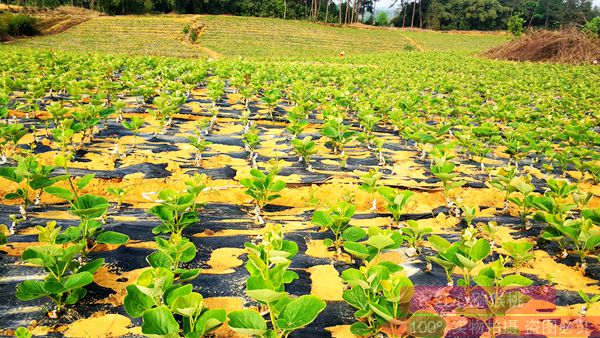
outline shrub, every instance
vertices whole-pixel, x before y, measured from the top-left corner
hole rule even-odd
[[[375,25],[378,26],[386,26],[389,24],[389,20],[387,12],[380,12],[377,16],[375,21]]]
[[[525,20],[521,17],[518,15],[514,15],[509,18],[509,19],[507,23],[509,33],[514,36],[516,37],[520,37],[524,31],[524,26]]]
[[[196,42],[198,38],[198,34],[197,31],[193,30],[192,30],[190,34],[190,38],[193,43],[197,43]]]
[[[12,36],[32,36],[38,34],[38,30],[36,27],[36,20],[33,18],[25,15],[19,14],[15,15],[13,14],[7,13],[0,16],[0,33],[5,34]]]
[[[595,17],[584,25],[582,29],[583,32],[591,36],[596,38],[600,37],[600,17]]]

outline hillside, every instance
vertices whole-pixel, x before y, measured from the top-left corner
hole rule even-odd
[[[404,31],[391,29],[383,30],[366,29],[350,27],[335,27],[307,22],[264,18],[220,16],[163,15],[159,16],[135,16],[97,17],[63,33],[16,42],[16,46],[36,49],[138,55],[148,55],[182,57],[196,57],[200,56],[223,57],[312,59],[323,57],[337,57],[342,50],[347,56],[366,55],[405,51],[411,45],[418,50],[449,50],[475,52],[484,50],[505,40],[505,36]],[[183,26],[199,19],[207,27],[200,36],[198,45],[183,44]]]

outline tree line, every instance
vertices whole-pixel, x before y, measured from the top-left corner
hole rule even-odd
[[[374,24],[376,10],[393,13],[393,17],[388,24],[400,27],[415,27],[442,30],[452,29],[471,30],[490,30],[505,29],[510,18],[519,15],[528,27],[537,27],[556,28],[571,24],[583,24],[592,18],[600,15],[600,8],[594,7],[591,0],[395,0],[388,9],[378,4],[378,0],[4,0],[0,2],[16,5],[50,7],[69,5],[93,9],[112,15],[154,13],[223,14],[308,20],[330,23],[346,24],[359,22]],[[378,17],[377,23],[382,24]]]
[[[568,25],[583,25],[588,21],[600,15],[600,8],[594,7],[591,0],[398,0],[394,3],[398,9],[397,14],[392,20],[392,25],[400,27],[415,27],[439,30],[455,29],[464,30],[490,30],[505,29],[510,18],[516,16],[522,17],[527,27],[559,28]]]
[[[4,0],[0,0],[0,3],[25,6],[50,7],[56,7],[62,5],[68,5],[92,9],[113,15],[128,14],[161,13],[206,14],[223,14],[243,16],[274,17],[289,19],[308,19],[322,22],[347,24],[361,21],[366,17],[373,17],[373,11],[376,0]]]

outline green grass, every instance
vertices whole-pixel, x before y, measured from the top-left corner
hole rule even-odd
[[[402,33],[408,38],[413,41],[425,50],[432,51],[451,51],[476,52],[482,52],[507,41],[508,37],[502,34],[472,33],[459,33],[439,32],[427,31],[403,30]]]
[[[10,44],[14,46],[34,49],[117,54],[183,57],[239,57],[256,59],[303,60],[307,61],[328,58],[334,62],[342,50],[349,57],[387,54],[405,51],[405,45],[416,44],[421,50],[472,52],[481,51],[503,42],[506,38],[500,35],[439,33],[433,32],[422,32],[387,29],[367,29],[348,27],[335,27],[303,21],[247,17],[217,16],[168,15],[154,16],[137,16],[97,17],[60,34],[18,41]],[[196,46],[182,42],[184,26],[197,18],[207,25]]]
[[[11,45],[36,49],[57,50],[79,52],[95,52],[117,54],[166,56],[181,57],[192,57],[205,55],[200,49],[190,45],[186,45],[181,42],[183,35],[182,30],[186,23],[192,20],[194,16],[132,16],[98,17],[81,24],[60,34],[17,41]]]
[[[403,35],[396,31],[363,29],[345,27],[341,28],[301,21],[247,17],[215,16],[201,16],[201,21],[207,25],[207,29],[200,39],[200,44],[222,55],[235,57],[239,56],[261,58],[290,58],[295,59],[325,57],[337,57],[342,50],[348,56],[402,51],[409,42]]]

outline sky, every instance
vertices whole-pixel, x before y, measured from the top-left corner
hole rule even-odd
[[[386,9],[395,1],[393,0],[379,0],[377,3],[377,8],[381,10]],[[593,0],[593,4],[596,6],[600,6],[600,0]]]

